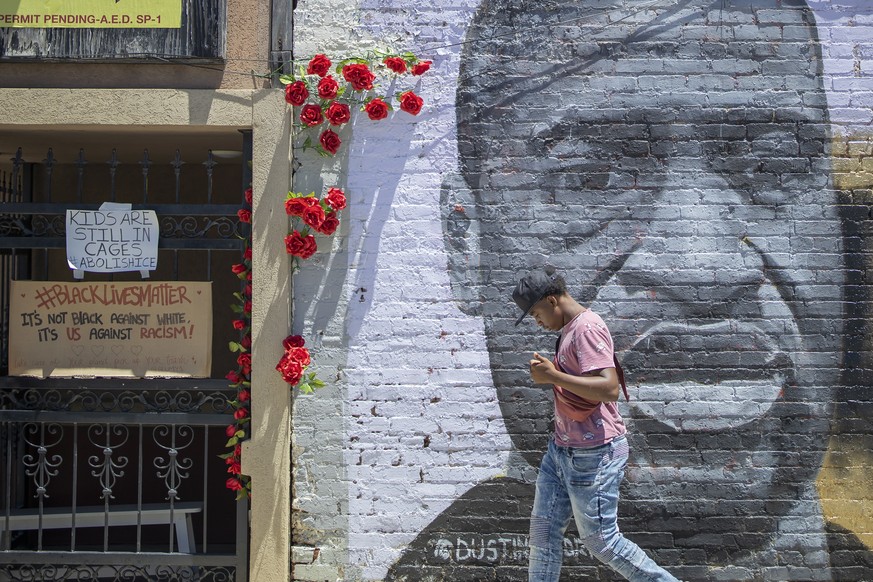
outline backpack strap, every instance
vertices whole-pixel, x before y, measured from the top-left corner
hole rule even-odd
[[[614,352],[614,361],[615,367],[619,381],[623,391],[626,401],[629,401],[629,396],[626,384],[624,372]]]

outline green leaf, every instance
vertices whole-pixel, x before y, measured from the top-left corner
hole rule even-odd
[[[326,383],[319,379],[315,379],[312,383],[318,388],[324,387],[326,384]]]
[[[233,304],[229,306],[231,310],[236,313],[243,313],[244,309],[242,305]]]
[[[229,452],[224,454],[218,455],[217,454],[218,458],[225,459],[232,458],[230,457],[234,456],[234,451]]]
[[[279,76],[279,82],[285,85],[295,82],[295,79],[293,75],[283,74]]]
[[[238,437],[234,436],[229,439],[226,444],[225,447],[234,447],[239,441]]]
[[[235,353],[238,352],[243,351],[241,344],[231,341],[228,345],[230,351]]]
[[[248,496],[248,492],[247,488],[243,488],[243,489],[238,490],[236,496],[236,501],[240,501]]]

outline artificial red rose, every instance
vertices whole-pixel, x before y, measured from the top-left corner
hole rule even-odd
[[[325,217],[321,225],[316,230],[322,234],[327,235],[332,235],[336,230],[339,225],[339,221],[336,215],[336,212],[329,212]]]
[[[338,135],[328,128],[321,135],[319,140],[324,150],[335,155],[342,143]]]
[[[355,91],[371,90],[376,76],[371,72],[366,64],[347,64],[342,69],[342,74],[345,80],[349,82]]]
[[[243,353],[238,356],[237,362],[241,369],[244,374],[248,375],[251,371],[251,354],[247,353]]]
[[[238,420],[248,417],[248,411],[244,408],[240,408],[234,411],[234,418]]]
[[[240,481],[237,477],[231,477],[226,480],[226,488],[231,490],[236,491],[243,489],[243,486]]]
[[[347,123],[350,119],[350,110],[347,104],[337,102],[333,102],[328,108],[325,113],[325,115],[330,123],[330,124],[338,126]]]
[[[235,384],[242,382],[243,378],[235,371],[231,371],[226,375],[226,379],[232,383]]]
[[[238,217],[243,223],[251,223],[252,214],[250,210],[246,209],[241,209],[237,211]]]
[[[303,104],[309,96],[309,92],[304,81],[296,81],[285,86],[285,101],[294,106],[299,106]]]
[[[246,301],[245,303],[244,301],[243,309],[244,313],[251,313],[252,309],[252,305],[251,301]]]
[[[380,98],[375,98],[367,103],[364,108],[371,120],[380,120],[386,118],[389,112],[389,107],[387,103]]]
[[[240,345],[248,351],[251,347],[251,342],[252,342],[250,334],[246,334],[240,341]]]
[[[251,248],[247,248],[244,252],[244,259],[248,260],[252,260],[253,253]]]
[[[323,114],[320,106],[315,104],[307,104],[302,109],[299,118],[302,123],[310,127],[313,127],[321,124],[324,120]]]
[[[282,343],[283,347],[286,351],[292,348],[304,347],[305,341],[302,336],[298,335],[289,335],[284,339]]]
[[[311,362],[311,357],[309,351],[304,347],[294,347],[287,349],[285,355],[298,363],[304,367],[309,366]]]
[[[417,95],[412,91],[406,91],[400,95],[399,99],[400,101],[400,109],[413,115],[417,115],[421,110],[423,103],[423,99]]]
[[[234,329],[242,331],[247,325],[245,320],[241,320],[237,319],[239,320],[234,320],[233,325]]]
[[[407,69],[406,63],[404,59],[400,57],[390,57],[383,60],[386,67],[392,71],[397,74],[402,74],[406,73]]]
[[[298,362],[294,360],[285,353],[275,368],[281,373],[284,381],[289,384],[294,385],[299,383],[303,374],[303,366]]]
[[[311,60],[308,65],[307,74],[314,74],[320,77],[324,77],[330,69],[332,62],[323,54],[316,54]]]
[[[412,66],[411,73],[416,76],[421,75],[428,71],[433,61],[427,61],[420,61]]]
[[[244,264],[234,264],[231,268],[232,272],[235,274],[239,275],[245,273],[248,269],[248,267]]]
[[[247,390],[240,390],[237,397],[239,402],[246,402],[250,400],[250,392]]]
[[[347,200],[344,193],[341,189],[333,187],[328,190],[328,194],[325,196],[324,200],[331,209],[338,210],[345,209]]]
[[[249,270],[246,274],[246,279],[247,281],[251,281],[252,279],[252,272],[250,271]]]
[[[306,209],[302,215],[302,218],[305,223],[314,229],[318,230],[325,218],[325,212],[321,205],[312,206]]]
[[[253,193],[252,188],[249,188],[245,190],[244,195],[245,202],[249,204],[252,204],[253,197]]]
[[[241,473],[241,465],[239,459],[228,458],[227,461],[228,467],[227,472],[232,474],[237,475]]]
[[[303,259],[307,259],[312,256],[317,249],[317,244],[313,235],[307,235],[305,238],[299,231],[295,230],[285,238],[286,252],[294,256],[297,256]]]
[[[251,297],[252,295],[252,284],[247,284],[244,290],[244,293],[246,297]]]
[[[236,435],[237,429],[236,425],[228,425],[226,428],[226,436],[228,437],[232,437]]]
[[[320,98],[328,100],[336,98],[339,88],[337,81],[330,75],[328,75],[319,81],[317,88],[318,94]]]
[[[303,211],[309,208],[309,202],[304,198],[296,197],[298,198],[290,198],[285,201],[285,213],[289,216],[303,216]]]

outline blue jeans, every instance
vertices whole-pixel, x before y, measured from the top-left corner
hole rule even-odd
[[[619,531],[617,523],[617,510],[619,491],[629,453],[627,438],[621,435],[608,444],[591,448],[575,448],[558,446],[551,440],[540,467],[530,528],[529,582],[545,582],[558,581],[562,565],[564,533],[569,525],[571,517],[575,518],[581,540],[592,555],[632,582],[677,582],[676,578],[657,565],[639,546],[624,537]]]

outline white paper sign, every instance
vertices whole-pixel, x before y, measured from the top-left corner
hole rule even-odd
[[[66,248],[68,264],[75,271],[104,272],[151,271],[157,268],[159,229],[156,212],[148,210],[121,210],[105,205],[99,210],[66,210]]]

